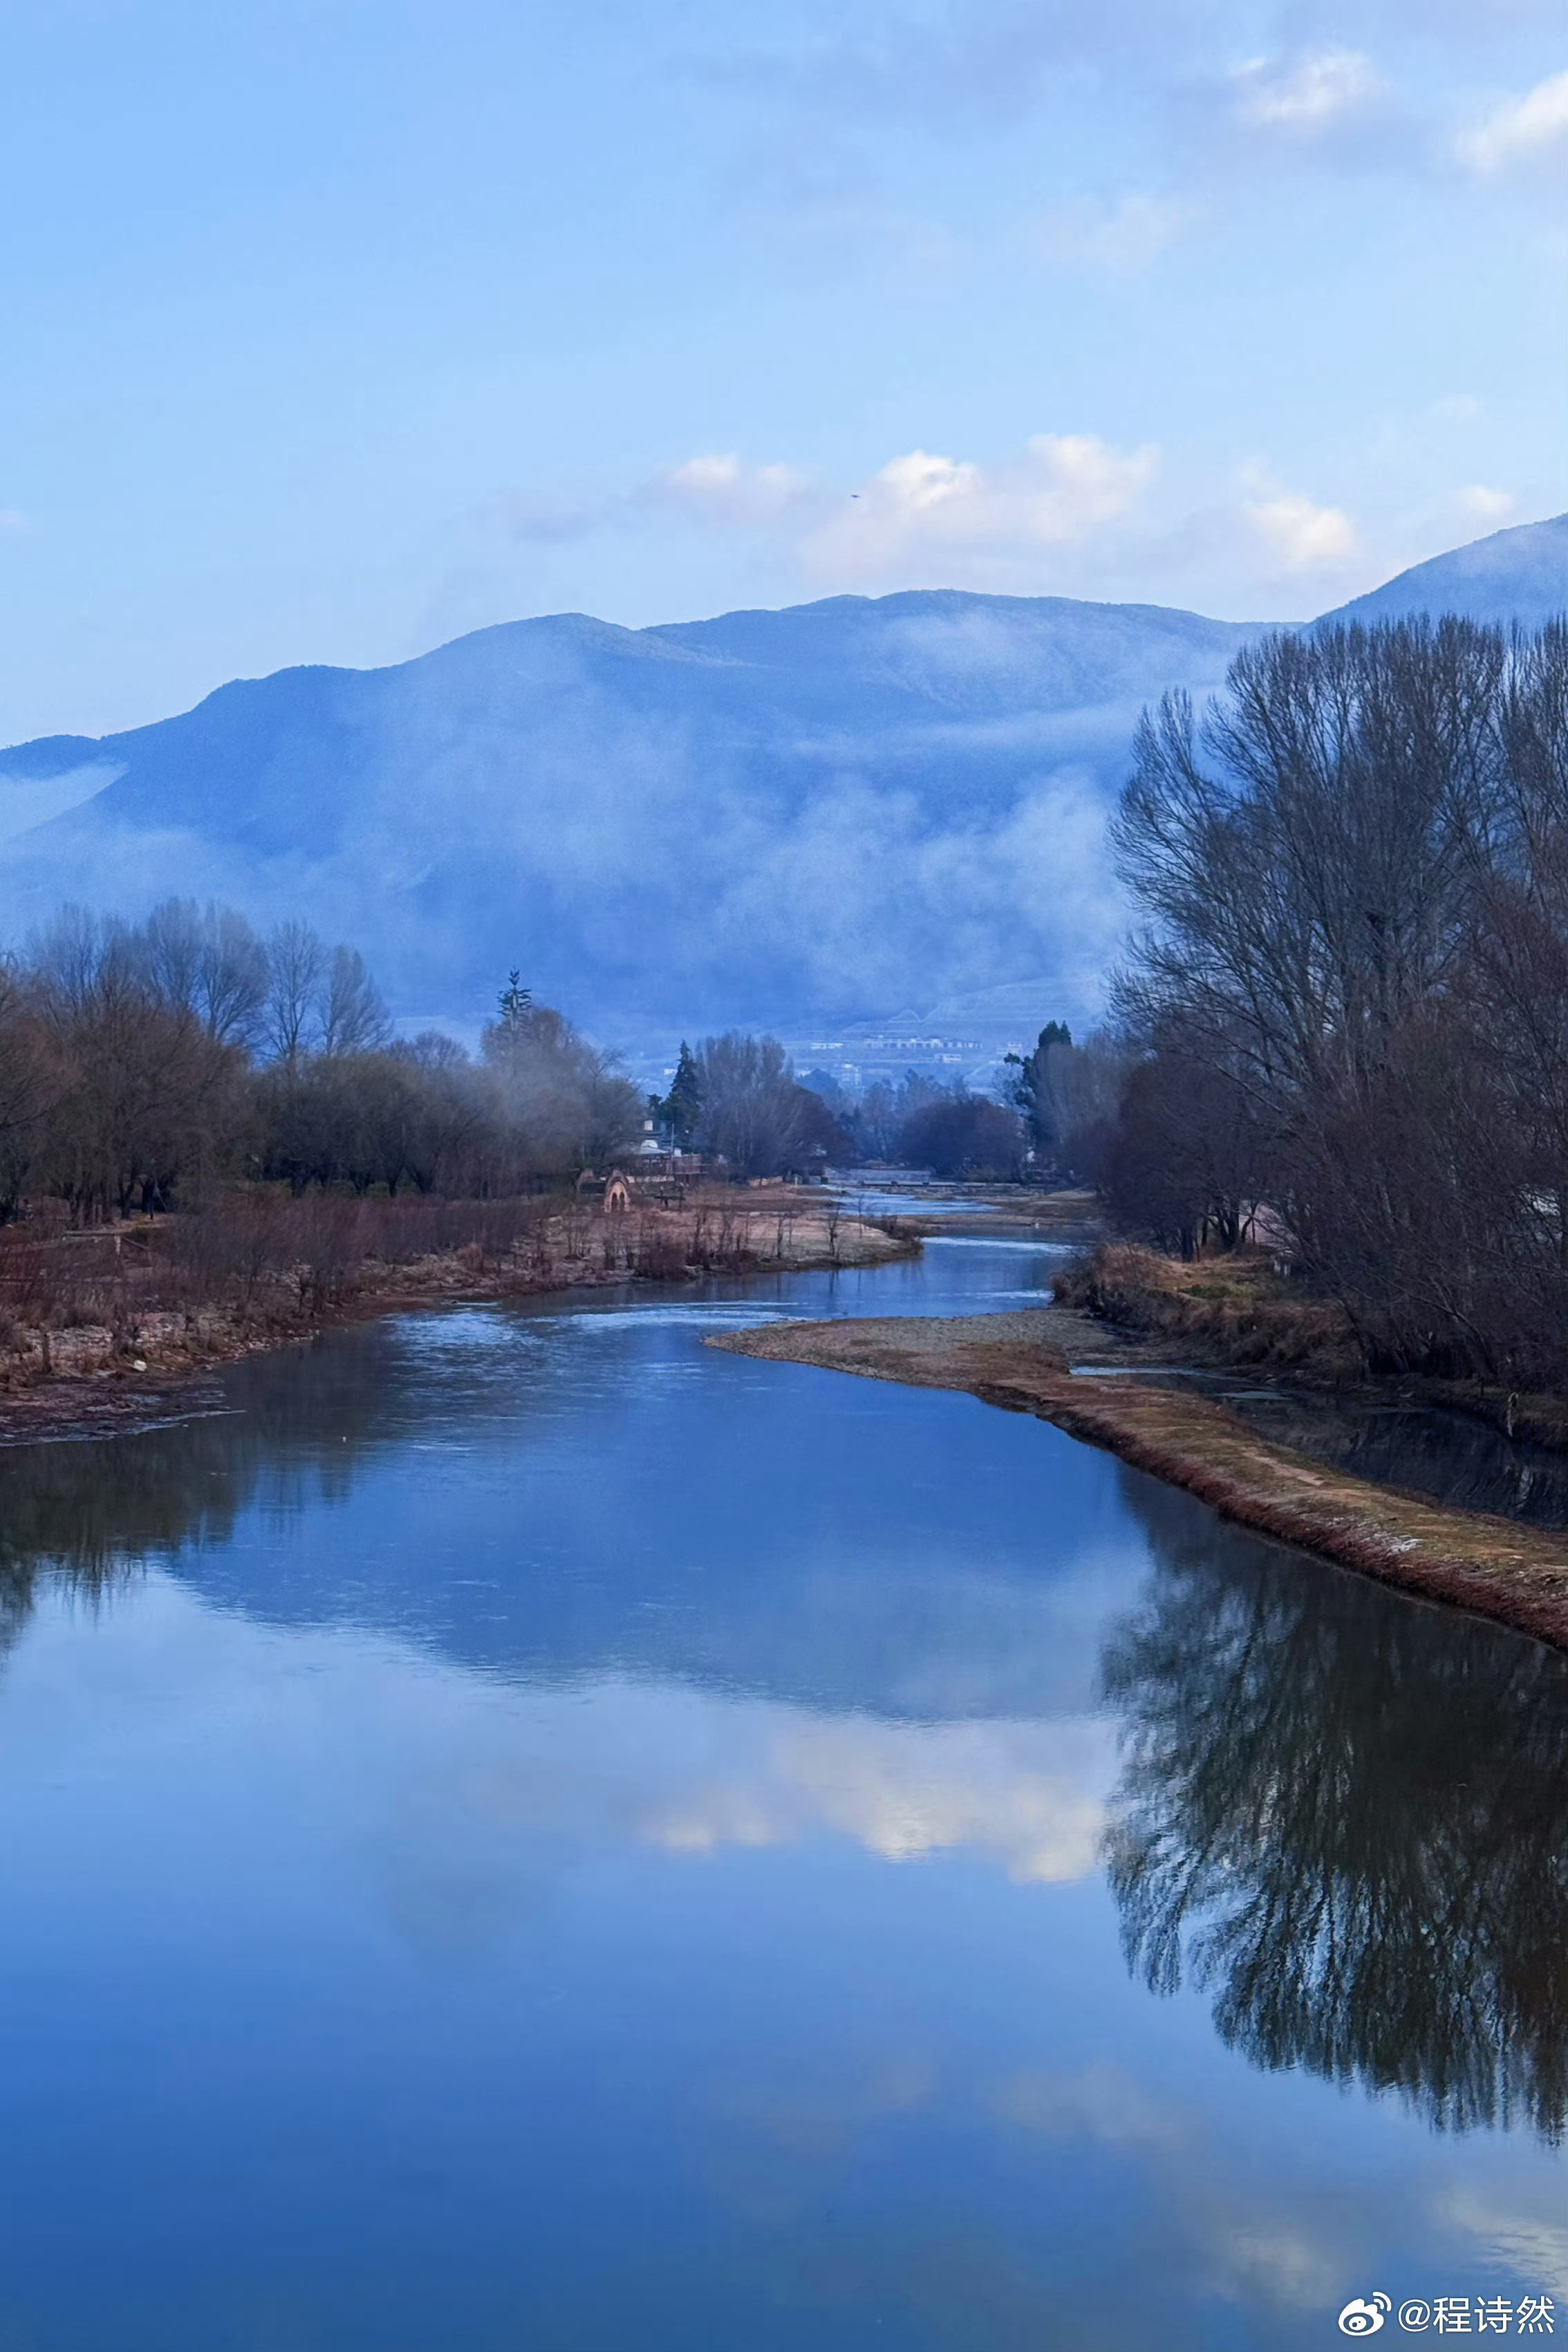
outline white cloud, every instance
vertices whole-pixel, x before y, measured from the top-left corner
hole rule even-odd
[[[1131,274],[1142,269],[1202,218],[1202,207],[1181,198],[1131,193],[1113,202],[1085,196],[1060,206],[1042,217],[1035,229],[1035,242],[1047,258]]]
[[[1531,163],[1568,141],[1568,70],[1541,81],[1522,98],[1501,104],[1485,121],[1460,135],[1455,145],[1460,162],[1475,173],[1489,176],[1519,164]]]
[[[812,494],[813,483],[806,474],[781,462],[750,467],[734,453],[700,455],[658,474],[637,493],[639,502],[674,506],[705,520],[734,528],[763,528]]]
[[[1268,58],[1255,58],[1233,69],[1234,111],[1239,121],[1259,128],[1309,135],[1323,131],[1347,112],[1379,95],[1382,87],[1367,56],[1358,51],[1335,47],[1310,54],[1288,68]]]
[[[712,593],[713,603],[785,603],[841,590],[878,595],[910,588],[951,588],[991,593],[1163,601],[1236,617],[1306,618],[1321,604],[1357,592],[1433,549],[1370,545],[1346,509],[1313,497],[1257,458],[1239,467],[1232,494],[1221,502],[1181,506],[1154,490],[1167,462],[1156,445],[1126,446],[1085,434],[1037,434],[1018,450],[989,461],[922,446],[906,450],[847,486],[779,456],[760,462],[730,451],[702,451],[574,509],[514,495],[503,508],[509,535],[627,535],[711,541],[715,562],[726,539],[737,547],[741,562]],[[1462,467],[1488,465],[1483,448],[1460,457],[1449,449],[1441,462],[1448,482],[1431,529],[1471,537],[1510,518],[1505,492],[1479,480],[1461,490]],[[1481,405],[1468,394],[1438,404],[1435,421],[1468,423]]]
[[[1516,510],[1517,501],[1511,492],[1475,483],[1461,489],[1458,495],[1458,507],[1468,519],[1479,523],[1496,526],[1505,522]]]
[[[917,448],[887,463],[839,512],[809,535],[803,551],[806,562],[817,574],[848,581],[934,573],[1078,545],[1129,513],[1155,475],[1158,459],[1153,446],[1121,452],[1092,435],[1034,436],[1020,456],[991,467]]]
[[[810,476],[784,463],[749,464],[735,453],[704,453],[664,467],[634,486],[575,498],[558,492],[511,489],[478,512],[479,524],[499,524],[509,539],[527,543],[548,544],[581,540],[605,529],[641,528],[652,512],[679,512],[701,524],[730,530],[764,530],[777,524],[786,512],[819,494]]]
[[[1243,510],[1255,534],[1286,572],[1300,572],[1337,564],[1355,553],[1357,541],[1353,523],[1342,509],[1317,504],[1301,492],[1280,491],[1246,503]]]

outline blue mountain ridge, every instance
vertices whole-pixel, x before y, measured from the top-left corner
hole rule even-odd
[[[820,603],[634,630],[573,614],[498,625],[385,670],[300,667],[223,686],[188,713],[103,739],[49,737],[0,754],[0,933],[15,939],[67,898],[134,915],[168,893],[229,899],[263,923],[296,912],[363,948],[402,1017],[472,1021],[512,965],[596,1033],[637,1046],[729,1024],[768,1024],[793,1037],[869,1028],[961,1030],[984,1044],[1026,1033],[1048,1014],[1091,1015],[1123,919],[1103,852],[1104,814],[1122,778],[1138,710],[1171,686],[1206,695],[1261,625],[1225,624],[1168,608],[933,591]],[[1568,604],[1568,518],[1508,531],[1420,566],[1343,610],[1351,619],[1439,609],[1532,623]]]

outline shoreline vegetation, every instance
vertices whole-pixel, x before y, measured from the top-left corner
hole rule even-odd
[[[1328,1466],[1260,1434],[1223,1404],[1135,1375],[1158,1369],[1158,1349],[1116,1338],[1079,1308],[1057,1307],[994,1316],[790,1322],[709,1337],[705,1344],[730,1352],[914,1385],[961,1391],[1005,1409],[1031,1413],[1183,1490],[1244,1527],[1412,1593],[1460,1607],[1568,1651],[1568,1534],[1451,1507]]]
[[[1568,1388],[1568,619],[1512,635],[1451,617],[1268,637],[1238,654],[1221,696],[1201,712],[1175,695],[1144,716],[1110,836],[1137,922],[1110,990],[1111,1025],[1097,1061],[1107,1110],[1083,1129],[1075,1148],[1115,1231],[1189,1260],[1260,1242],[1299,1284],[1298,1333],[1321,1301],[1312,1348],[1352,1354],[1371,1372],[1447,1383],[1467,1395],[1561,1396]]]
[[[1512,1389],[1499,1381],[1374,1368],[1366,1342],[1347,1307],[1335,1297],[1313,1295],[1256,1248],[1180,1260],[1135,1243],[1110,1239],[1087,1251],[1057,1278],[1055,1302],[1124,1336],[1144,1362],[1184,1360],[1280,1377],[1300,1386],[1458,1412],[1487,1423],[1507,1438],[1568,1452],[1568,1403],[1557,1394]]]
[[[701,1188],[673,1207],[638,1202],[619,1214],[561,1193],[503,1201],[232,1196],[211,1210],[0,1243],[0,1443],[110,1430],[178,1395],[197,1377],[255,1352],[295,1344],[335,1325],[393,1310],[512,1299],[627,1283],[671,1283],[875,1265],[913,1254],[920,1244],[900,1219],[857,1216],[833,1195],[784,1184]]]

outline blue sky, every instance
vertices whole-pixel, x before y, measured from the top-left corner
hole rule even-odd
[[[1237,617],[1315,612],[1440,549],[1568,506],[1563,417],[1568,56],[1556,0],[973,0],[907,7],[829,0],[642,6],[413,0],[8,0],[4,242],[8,351],[0,446],[1,738],[135,724],[184,706],[224,678],[306,659],[384,664],[490,621],[572,607],[635,624],[825,594],[936,585],[1159,601]]]

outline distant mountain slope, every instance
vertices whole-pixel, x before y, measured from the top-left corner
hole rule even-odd
[[[295,909],[364,946],[405,1013],[472,1013],[510,966],[602,1029],[624,1036],[734,1021],[834,1024],[1037,981],[1041,1002],[1083,1010],[1118,921],[1100,864],[1100,824],[1139,706],[1173,682],[1212,688],[1249,630],[1171,611],[934,593],[822,604],[636,632],[570,615],[492,627],[389,671],[299,669],[224,687],[188,714],[100,741],[55,738],[0,755],[13,790],[94,795],[0,844],[0,880],[13,932],[68,895],[131,910],[170,890],[232,898],[263,919]]]
[[[55,737],[0,753],[0,936],[15,937],[67,897],[134,914],[170,891],[232,899],[264,922],[296,911],[364,947],[402,1015],[473,1019],[510,966],[603,1034],[635,1044],[729,1023],[766,1024],[797,1035],[868,1023],[952,1022],[985,1043],[1092,1010],[1121,919],[1103,856],[1104,812],[1123,775],[1137,710],[1170,686],[1211,691],[1254,628],[1156,607],[922,592],[872,600],[854,597],[635,631],[573,614],[494,626],[384,671],[299,668],[223,687],[187,714],[100,740]],[[1441,606],[1536,617],[1562,596],[1568,562],[1567,520],[1507,532],[1406,573],[1347,613]]]
[[[1387,620],[1424,612],[1447,612],[1491,625],[1516,621],[1531,628],[1568,612],[1568,514],[1540,522],[1510,528],[1416,565],[1323,619]]]

